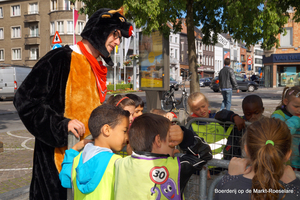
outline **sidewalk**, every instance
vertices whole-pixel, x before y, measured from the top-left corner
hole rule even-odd
[[[31,180],[32,169],[33,157],[34,139],[32,135],[26,130],[20,131],[12,131],[0,133],[0,141],[3,141],[4,152],[0,153],[0,200],[11,199],[28,199],[28,190]]]

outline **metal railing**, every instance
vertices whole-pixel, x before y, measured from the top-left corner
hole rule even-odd
[[[198,172],[198,174],[193,175],[196,181],[190,179],[185,189],[184,195],[186,200],[195,200],[193,199],[202,200],[212,200],[214,196],[214,190],[217,185],[224,175],[224,171],[214,178],[208,186],[208,180],[207,178],[208,170],[212,170],[212,171],[216,168],[228,169],[228,167],[230,160],[219,159],[213,158],[212,160],[208,161],[201,171]],[[186,114],[185,116],[184,110],[180,109],[178,115],[178,119],[175,118],[174,121],[175,122],[182,125],[186,124],[185,127],[189,129],[194,122],[202,122],[202,125],[207,125],[213,123],[215,127],[220,126],[224,128],[224,134],[229,127],[235,124],[231,122],[224,122],[211,118],[193,118],[185,124],[186,118]],[[70,132],[68,136],[68,149],[72,148],[79,140]],[[73,194],[72,189],[68,189],[68,200],[73,200]],[[126,147],[124,147],[121,152],[123,152],[123,157],[127,155],[126,153]],[[300,179],[300,172],[296,171],[296,177]],[[235,129],[233,127],[231,136],[236,134],[234,134]],[[175,155],[178,156],[182,156],[182,152]],[[246,127],[252,123],[246,122]],[[91,135],[85,139],[92,139]],[[220,145],[226,146],[226,143]],[[196,132],[197,134],[197,130],[193,130]],[[235,156],[234,154],[230,156]],[[120,152],[117,153],[120,154]]]

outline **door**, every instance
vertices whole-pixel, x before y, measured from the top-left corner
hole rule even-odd
[[[247,88],[248,86],[248,82],[243,78],[239,76],[236,76],[236,80],[240,90],[245,90],[249,89]]]
[[[1,69],[0,70],[0,97],[13,97],[14,95],[14,69],[12,68],[3,68]]]

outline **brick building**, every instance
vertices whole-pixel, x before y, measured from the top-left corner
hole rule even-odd
[[[69,45],[73,44],[73,15],[72,6],[69,0],[2,0],[0,3],[0,63],[5,63],[9,64],[22,65],[33,67],[40,57],[44,56],[47,52],[51,50],[53,46],[52,42],[55,32],[58,31],[62,41],[61,45]],[[86,15],[79,15],[75,31],[76,41],[82,40],[80,34],[86,22]],[[83,6],[83,2],[75,2],[75,9],[77,10]]]
[[[295,22],[292,18],[294,16],[294,12],[292,8],[287,11],[290,13],[290,17],[288,21],[284,26],[284,28],[288,34],[284,35],[283,33],[278,35],[278,38],[280,42],[280,47],[276,49],[274,47],[269,51],[264,51],[263,62],[264,66],[264,70],[265,86],[268,87],[292,86],[296,85],[300,85],[300,28],[300,24]]]

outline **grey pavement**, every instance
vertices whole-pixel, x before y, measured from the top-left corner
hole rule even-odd
[[[16,199],[25,200],[29,199],[28,194],[29,186],[31,179],[32,161],[33,157],[34,139],[32,135],[26,130],[24,126],[19,126],[15,128],[5,125],[5,123],[19,121],[16,111],[12,104],[12,101],[7,100],[5,101],[0,101],[0,139],[4,144],[4,152],[0,153],[0,200]],[[262,97],[265,109],[265,116],[270,116],[280,101],[283,88],[259,88],[259,90],[250,93],[248,92],[241,92],[238,94],[234,91],[232,98],[232,110],[242,116],[241,102],[244,97],[251,94],[256,94]],[[220,92],[215,93],[207,87],[199,89],[207,96],[210,103],[211,109],[219,110],[222,100],[222,96]],[[146,101],[145,92],[136,92],[136,94]],[[175,98],[180,98],[181,94],[180,90],[175,93]],[[7,118],[13,116],[11,120]],[[108,98],[111,95],[107,95]]]

